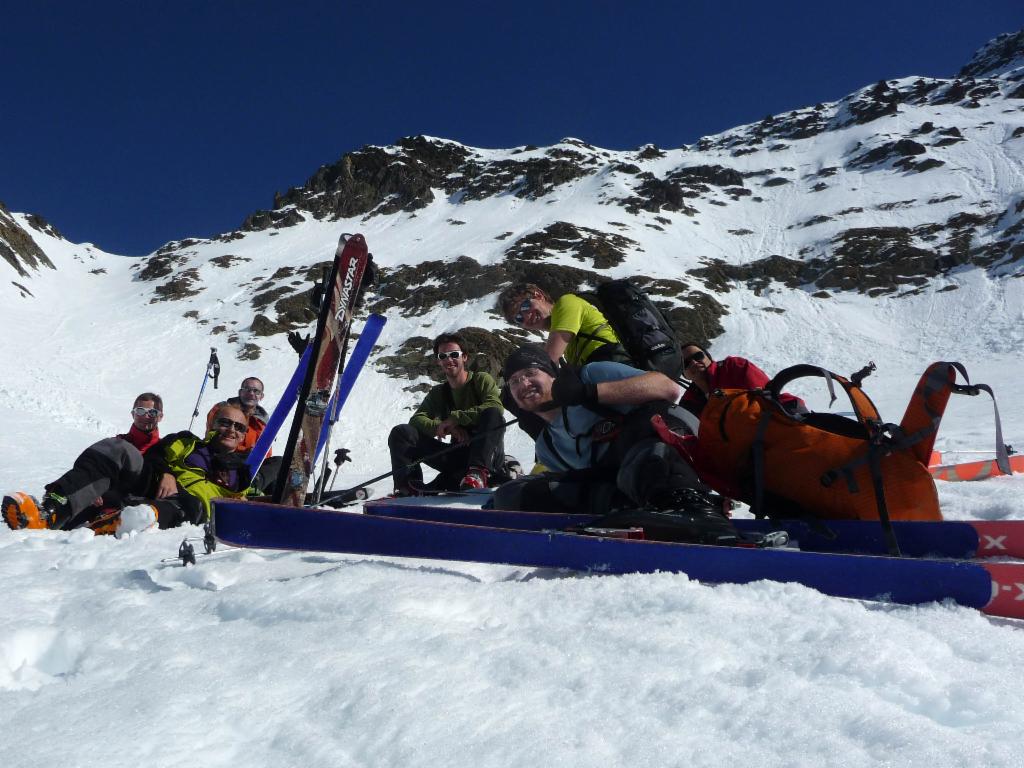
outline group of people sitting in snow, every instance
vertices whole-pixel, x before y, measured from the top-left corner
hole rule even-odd
[[[458,333],[443,333],[433,341],[433,353],[444,381],[430,390],[409,421],[393,428],[388,438],[396,496],[495,487],[494,502],[498,509],[626,515],[655,515],[660,511],[686,512],[708,542],[729,535],[731,524],[686,461],[655,432],[650,418],[657,413],[671,429],[693,433],[707,394],[718,388],[756,389],[768,383],[768,376],[751,362],[734,356],[715,362],[706,346],[692,341],[681,346],[685,388],[666,374],[637,369],[599,308],[573,293],[555,299],[535,283],[520,283],[503,290],[497,304],[507,321],[529,331],[547,332],[544,344],[525,344],[508,355],[502,370],[503,388],[488,373],[467,368],[472,351]],[[185,431],[160,438],[163,400],[151,391],[138,395],[131,410],[133,424],[127,433],[95,443],[79,456],[72,469],[48,485],[35,514],[5,500],[4,516],[10,526],[68,529],[86,525],[104,532],[126,524],[117,511],[140,498],[155,519],[141,521],[164,528],[207,520],[212,498],[267,494],[277,474],[280,460],[265,460],[257,478],[251,477],[245,460],[266,423],[263,381],[252,376],[243,380],[237,397],[213,406],[208,415],[204,438]],[[536,467],[525,477],[503,452],[507,409],[535,442]],[[424,484],[421,462],[439,471],[434,481]]]

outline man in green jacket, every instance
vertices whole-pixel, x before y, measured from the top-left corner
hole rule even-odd
[[[440,472],[431,489],[454,490],[488,487],[489,475],[503,465],[503,409],[497,384],[488,373],[467,371],[466,343],[460,335],[445,333],[436,338],[432,349],[446,381],[431,389],[408,423],[394,427],[388,439],[397,495],[415,495],[423,490],[423,477],[418,462],[423,461]],[[448,447],[444,441],[448,437],[460,447],[433,458],[426,458]]]

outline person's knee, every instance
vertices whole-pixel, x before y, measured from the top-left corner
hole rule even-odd
[[[388,444],[389,448],[394,449],[400,447],[406,447],[415,443],[417,439],[417,433],[414,427],[409,424],[401,424],[394,427],[391,431],[388,438]]]
[[[635,503],[642,505],[653,503],[655,498],[677,489],[696,486],[700,483],[695,471],[678,454],[675,449],[659,440],[652,439],[637,445],[628,453],[619,469],[616,480],[618,488]]]
[[[502,409],[494,407],[481,410],[476,430],[495,430],[503,425],[504,421]]]

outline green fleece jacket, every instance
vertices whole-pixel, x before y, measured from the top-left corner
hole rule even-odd
[[[477,425],[481,412],[488,408],[497,408],[503,411],[499,389],[493,377],[484,372],[469,372],[469,378],[465,385],[453,390],[446,382],[431,388],[427,396],[411,418],[409,423],[425,436],[432,437],[437,426],[446,418],[452,417],[459,426],[471,429]]]

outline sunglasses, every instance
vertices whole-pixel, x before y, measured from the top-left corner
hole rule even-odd
[[[519,307],[519,312],[514,316],[513,320],[515,324],[522,324],[524,317],[524,313],[530,310],[532,306],[532,298],[526,298],[521,303]]]
[[[683,361],[684,368],[689,367],[692,363],[696,362],[700,362],[706,359],[706,354],[702,351],[698,351],[684,358]]]
[[[463,354],[460,350],[454,350],[449,352],[437,352],[436,356],[439,361],[443,361],[450,358],[450,359],[455,360],[459,359]]]
[[[511,376],[507,381],[509,388],[513,389],[518,387],[525,383],[529,378],[537,374],[541,370],[535,367],[527,367],[529,368],[522,369]]]
[[[241,387],[239,392],[246,392],[258,394],[262,394],[263,390],[259,388],[255,387]]]
[[[159,410],[155,408],[148,408],[140,406],[137,406],[132,409],[132,414],[139,417],[143,417],[146,416],[154,418],[160,414]]]
[[[215,420],[216,426],[228,429],[232,429],[238,433],[243,435],[247,432],[248,428],[247,424],[240,423],[224,417],[220,417]]]

